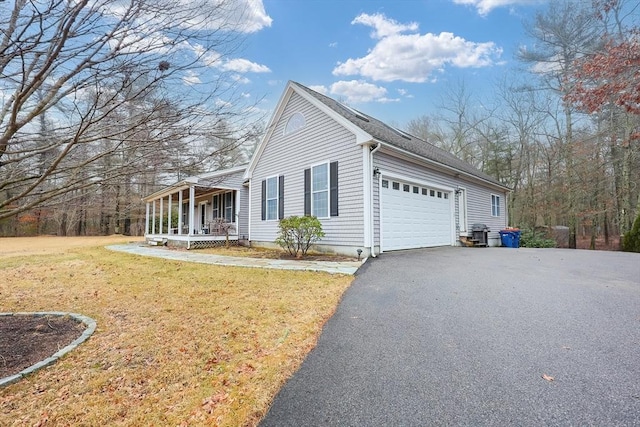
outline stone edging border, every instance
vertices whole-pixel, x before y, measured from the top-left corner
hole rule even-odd
[[[65,347],[59,350],[51,356],[27,368],[16,374],[4,378],[0,378],[0,388],[16,382],[28,375],[42,368],[50,365],[54,363],[60,358],[76,348],[93,334],[96,328],[96,320],[83,315],[75,313],[63,312],[15,312],[13,313],[0,313],[0,316],[16,316],[20,315],[37,316],[69,316],[77,321],[86,325],[86,328],[78,338]]]

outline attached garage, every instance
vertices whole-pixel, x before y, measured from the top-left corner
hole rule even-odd
[[[384,177],[381,182],[381,223],[382,251],[452,245],[453,241],[452,206],[453,197],[451,192],[436,188],[396,179]]]

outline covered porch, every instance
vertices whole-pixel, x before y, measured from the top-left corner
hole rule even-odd
[[[226,244],[227,240],[237,244],[239,237],[239,217],[242,189],[227,185],[217,177],[210,179],[192,177],[143,198],[146,203],[145,239],[148,244],[182,247],[189,249],[209,247]]]

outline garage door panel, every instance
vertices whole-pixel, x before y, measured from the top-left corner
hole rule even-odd
[[[388,188],[382,188],[382,209],[381,213],[383,226],[382,230],[383,244],[383,250],[393,250],[447,245],[451,245],[451,210],[450,199],[446,198],[445,193],[440,191],[441,198],[437,197],[438,190],[431,196],[429,190],[427,195],[422,195],[423,186],[419,187],[419,194],[403,191],[404,185],[409,183],[393,180],[388,180]],[[392,182],[400,182],[399,190],[393,190]],[[409,190],[413,190],[414,184],[411,185]]]

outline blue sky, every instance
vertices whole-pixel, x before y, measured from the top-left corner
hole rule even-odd
[[[388,1],[366,0],[242,0],[248,3],[246,44],[228,68],[239,73],[235,75],[246,98],[263,98],[258,107],[269,117],[288,80],[294,80],[324,93],[366,113],[400,126],[421,115],[434,113],[449,89],[463,81],[469,90],[485,100],[491,96],[491,86],[501,76],[519,67],[514,55],[519,46],[527,43],[522,20],[532,20],[535,12],[546,5],[545,0],[402,0]]]

